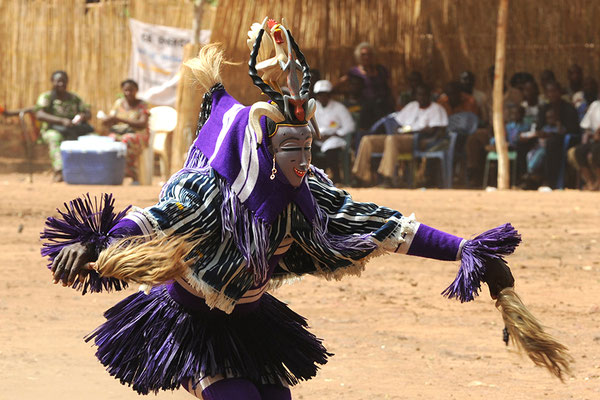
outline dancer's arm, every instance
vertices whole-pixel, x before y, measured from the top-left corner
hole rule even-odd
[[[457,298],[462,301],[470,301],[477,295],[482,281],[488,283],[491,296],[495,299],[502,288],[513,286],[514,280],[509,268],[503,260],[503,256],[511,254],[520,241],[520,235],[509,223],[486,232],[471,240],[464,239],[436,229],[416,221],[413,216],[407,217],[397,211],[371,203],[355,202],[347,192],[336,188],[321,175],[316,173],[310,181],[311,190],[321,210],[327,214],[328,220],[327,231],[336,235],[370,235],[370,239],[378,245],[374,254],[384,251],[449,261],[461,261],[461,266],[454,283],[442,293],[450,298]]]
[[[185,174],[170,182],[158,204],[144,209],[137,208],[125,216],[122,212],[118,218],[102,218],[106,223],[100,223],[96,232],[90,232],[87,222],[77,223],[94,219],[94,215],[108,214],[102,209],[94,211],[89,207],[80,205],[86,200],[79,199],[71,203],[71,207],[62,215],[64,219],[49,218],[42,238],[48,240],[41,252],[50,258],[54,282],[60,282],[65,286],[82,287],[81,280],[90,279],[95,282],[101,279],[111,279],[105,276],[100,278],[93,264],[103,250],[128,237],[135,237],[138,244],[150,239],[172,235],[181,235],[194,231],[198,236],[207,235],[219,228],[218,219],[218,209],[213,201],[217,191],[213,177],[194,174]],[[104,285],[98,283],[90,285],[89,291],[101,291]]]

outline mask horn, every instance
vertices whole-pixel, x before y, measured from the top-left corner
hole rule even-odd
[[[309,123],[312,127],[314,131],[314,134],[317,140],[320,140],[321,138],[320,130],[318,126],[318,124],[315,118],[314,117],[309,120]]]
[[[313,99],[309,99],[306,105],[306,117],[305,117],[307,121],[311,119],[312,119],[316,110],[316,101]]]
[[[262,128],[260,124],[260,119],[263,115],[270,119],[276,123],[284,121],[285,119],[284,115],[281,112],[276,106],[269,103],[260,101],[252,105],[249,115],[249,123],[252,129],[256,133],[257,142],[259,145],[262,143],[263,135]]]

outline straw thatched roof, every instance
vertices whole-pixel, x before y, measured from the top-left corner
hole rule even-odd
[[[498,0],[315,0],[261,1],[219,0],[212,39],[223,42],[229,59],[246,64],[249,52],[245,43],[246,33],[252,21],[260,21],[267,15],[276,18],[286,17],[288,24],[312,67],[320,70],[323,77],[336,81],[354,62],[352,54],[355,45],[362,41],[370,41],[377,49],[379,61],[389,68],[395,88],[403,86],[405,75],[412,69],[420,69],[431,83],[439,85],[457,76],[460,71],[468,68],[477,74],[479,86],[488,87],[485,71],[493,63]],[[86,5],[84,0],[0,0],[0,69],[4,76],[0,84],[0,102],[11,108],[31,105],[39,93],[49,88],[49,75],[55,69],[65,69],[71,77],[70,88],[97,108],[108,108],[119,91],[118,82],[127,77],[130,43],[127,21],[129,16],[147,22],[191,28],[193,15],[192,0],[106,0]],[[595,29],[595,16],[600,15],[600,2],[593,0],[563,0],[523,1],[510,2],[506,59],[508,76],[519,70],[531,71],[536,77],[543,68],[552,68],[558,79],[565,82],[567,66],[574,61],[580,64],[587,75],[594,75],[600,70],[600,30]],[[249,83],[245,64],[230,68],[225,75],[225,83],[240,100],[250,101],[258,95]]]

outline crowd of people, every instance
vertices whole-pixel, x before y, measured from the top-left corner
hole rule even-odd
[[[450,151],[450,132],[456,132],[456,142],[452,148],[454,152],[454,164],[449,172],[455,185],[481,189],[488,153],[495,151],[493,131],[491,121],[492,95],[477,89],[475,74],[466,70],[440,90],[432,89],[418,70],[407,74],[405,86],[399,88],[392,85],[388,69],[377,63],[375,49],[365,41],[357,46],[354,53],[356,64],[334,83],[319,78],[319,72],[314,70],[311,91],[317,102],[316,119],[322,138],[313,144],[314,164],[328,171],[334,182],[342,182],[356,186],[374,186],[396,187],[405,184],[425,186],[439,186],[439,170],[448,167],[431,161],[427,162],[411,157],[415,152]],[[561,85],[551,70],[547,69],[540,74],[538,82],[532,74],[523,71],[513,74],[504,89],[504,110],[506,138],[514,163],[516,182],[511,182],[513,187],[546,191],[567,186],[600,191],[600,106],[597,82],[591,77],[585,77],[580,66],[573,64],[568,70],[568,85]],[[55,71],[51,76],[52,89],[40,95],[33,110],[40,123],[40,135],[48,146],[55,181],[63,181],[60,142],[95,132],[90,123],[90,107],[75,93],[67,91],[68,77],[65,71]],[[108,114],[99,113],[101,133],[127,144],[126,174],[135,184],[138,180],[138,158],[148,141],[149,105],[137,97],[138,84],[129,78],[121,83],[122,92]],[[399,180],[408,170],[414,175],[408,180]],[[493,65],[489,70],[490,88],[494,79]],[[411,161],[411,168],[406,168],[406,160]]]
[[[367,43],[360,43],[355,50],[356,65],[335,83],[324,80],[314,82],[314,94],[318,101],[316,117],[326,136],[336,136],[336,156],[316,157],[314,164],[330,171],[335,182],[341,182],[339,165],[342,151],[352,152],[351,177],[345,177],[347,182],[359,186],[402,186],[397,178],[403,171],[400,164],[415,152],[449,150],[450,132],[456,132],[457,138],[453,148],[455,161],[450,172],[455,183],[462,187],[481,188],[488,153],[495,151],[492,123],[492,95],[476,88],[476,76],[470,71],[464,71],[454,80],[447,83],[442,90],[432,90],[419,71],[407,73],[406,87],[399,90],[392,85],[388,71],[377,62],[374,48]],[[531,73],[519,72],[512,75],[504,88],[505,131],[510,153],[514,158],[516,182],[511,183],[523,189],[547,191],[567,186],[592,190],[600,190],[600,106],[597,82],[591,77],[585,77],[580,66],[574,64],[569,67],[566,86],[561,85],[551,70],[544,70],[537,81]],[[447,166],[419,160],[411,160],[420,165],[416,183],[426,186],[439,184],[438,170]],[[489,68],[490,88],[494,79],[494,67]],[[339,97],[341,103],[331,100]]]

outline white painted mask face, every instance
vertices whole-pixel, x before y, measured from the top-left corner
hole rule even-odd
[[[271,143],[277,166],[277,170],[284,175],[290,184],[295,187],[299,187],[302,183],[304,177],[308,171],[311,161],[312,129],[307,125],[292,125],[282,124],[276,126],[276,130],[271,137]]]

